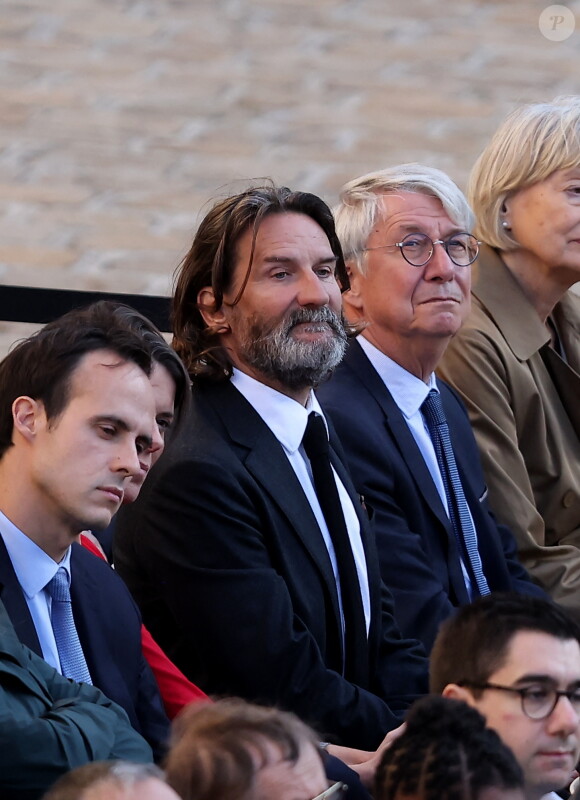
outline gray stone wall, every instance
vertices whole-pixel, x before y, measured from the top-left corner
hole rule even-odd
[[[316,192],[332,203],[342,182],[370,170],[410,159],[444,168],[463,187],[474,159],[499,122],[514,105],[580,91],[580,2],[569,3],[579,28],[565,41],[552,42],[539,31],[538,19],[548,2],[461,0],[174,0],[2,0],[0,7],[0,281],[4,283],[169,294],[173,272],[186,250],[206,202],[261,176]],[[0,323],[0,352],[29,328]]]

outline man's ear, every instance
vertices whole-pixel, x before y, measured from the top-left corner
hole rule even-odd
[[[212,287],[208,286],[201,289],[198,294],[197,299],[198,306],[201,316],[208,327],[213,328],[220,333],[224,333],[231,330],[223,310],[223,306],[216,310],[215,296]]]
[[[22,437],[31,442],[38,431],[41,420],[45,420],[46,416],[43,403],[35,400],[27,396],[21,396],[16,398],[12,405],[12,409],[14,432],[18,432]]]
[[[471,706],[474,706],[474,699],[472,693],[468,688],[457,685],[458,684],[450,683],[442,690],[442,696],[451,699],[459,700],[464,702]]]
[[[349,277],[350,285],[350,289],[343,294],[343,298],[347,299],[349,306],[360,312],[362,309],[361,284],[364,279],[357,266],[351,259],[346,264],[347,273]]]

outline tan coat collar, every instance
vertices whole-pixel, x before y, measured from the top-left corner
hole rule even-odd
[[[516,357],[523,362],[527,360],[550,340],[549,332],[515,278],[500,257],[497,251],[487,245],[483,245],[475,268],[472,293],[481,303],[500,331]]]

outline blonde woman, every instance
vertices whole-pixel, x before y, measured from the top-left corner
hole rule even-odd
[[[538,583],[580,620],[580,298],[569,289],[580,279],[580,96],[520,107],[506,119],[480,157],[471,175],[469,197],[478,221],[475,233],[483,243],[472,289],[473,312],[447,350],[439,371],[459,392],[466,403],[481,451],[492,507],[501,521],[511,526],[518,543],[521,560]]]

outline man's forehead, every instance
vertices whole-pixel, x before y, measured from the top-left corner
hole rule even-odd
[[[69,404],[73,401],[83,401],[96,405],[111,406],[111,401],[116,406],[123,406],[127,412],[133,412],[137,418],[146,413],[154,414],[155,409],[153,389],[145,372],[135,362],[124,359],[119,354],[106,350],[97,350],[86,354],[79,360],[70,377]]]
[[[105,349],[99,349],[83,354],[70,374],[71,385],[75,383],[83,386],[88,377],[93,377],[99,380],[105,380],[109,379],[113,381],[123,380],[125,376],[129,373],[136,378],[147,381],[148,377],[143,369],[136,363],[111,350]]]
[[[257,228],[251,226],[238,238],[238,250],[253,240],[256,248],[263,250],[275,250],[289,248],[298,243],[310,243],[314,241],[326,244],[330,250],[330,243],[326,233],[316,220],[306,214],[292,211],[286,212],[271,213],[265,216],[259,223]]]
[[[384,227],[404,226],[406,223],[411,231],[415,220],[422,222],[434,220],[443,221],[451,227],[457,227],[448,216],[439,198],[422,192],[401,191],[381,194],[380,212],[377,218],[377,224]]]
[[[516,632],[508,642],[501,665],[488,677],[493,683],[498,676],[515,681],[529,675],[551,677],[557,682],[572,683],[580,680],[580,645],[576,639],[564,639],[541,631],[521,630]]]
[[[124,365],[138,367],[136,368],[141,369],[136,363],[126,358],[120,354],[112,350],[104,348],[100,348],[88,352],[82,355],[76,365],[75,372],[80,369],[107,368],[118,367]]]

